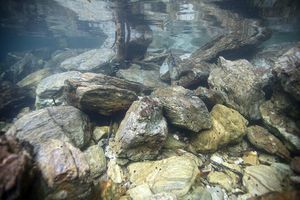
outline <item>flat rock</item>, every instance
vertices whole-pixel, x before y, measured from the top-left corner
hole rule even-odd
[[[172,124],[179,127],[195,132],[199,132],[200,130],[207,129],[211,128],[212,124],[211,123],[210,115],[203,101],[199,98],[193,94],[193,92],[180,86],[172,86],[174,87],[162,88],[158,89],[153,92],[152,95],[158,97],[162,103],[165,115],[168,121]]]
[[[91,192],[91,183],[88,178],[90,170],[89,165],[85,158],[84,154],[78,149],[74,147],[69,143],[53,139],[49,139],[48,141],[42,144],[37,154],[35,159],[37,164],[38,169],[40,170],[41,176],[37,177],[36,190],[36,196],[40,199],[86,199],[90,196]]]
[[[259,149],[265,150],[267,152],[271,154],[274,154],[282,158],[289,160],[290,158],[290,154],[289,152],[283,143],[277,138],[270,133],[265,128],[258,126],[251,126],[247,128],[247,136],[249,140],[253,145]]]
[[[0,199],[21,199],[28,196],[29,188],[31,184],[34,177],[33,165],[33,161],[29,152],[24,149],[17,139],[13,137],[2,135],[0,138],[0,195]]]
[[[87,116],[79,110],[73,107],[69,106],[59,106],[55,107],[51,107],[38,110],[25,115],[16,121],[12,126],[7,132],[6,134],[15,136],[22,141],[26,141],[32,144],[35,148],[40,146],[43,143],[50,139],[58,139],[62,141],[68,142],[75,146],[75,147],[82,148],[87,145],[90,139],[90,129],[89,120]]]
[[[212,128],[208,130],[202,131],[193,138],[191,143],[197,152],[213,152],[222,147],[230,143],[238,142],[246,133],[246,128],[248,121],[240,114],[236,111],[225,106],[218,104],[213,107],[211,112],[212,124]]]
[[[182,156],[175,156],[159,161],[149,161],[143,162],[133,163],[128,166],[129,174],[129,178],[132,183],[136,185],[148,184],[151,191],[155,194],[165,192],[174,194],[178,197],[182,197],[189,191],[195,180],[197,175],[199,172],[197,162],[190,157]]]
[[[259,165],[255,166],[250,166],[245,168],[243,179],[243,184],[247,189],[249,193],[253,196],[256,196],[264,194],[272,191],[276,191],[281,192],[283,189],[281,185],[282,180],[277,171],[273,168],[269,166],[263,165]]]
[[[218,184],[225,188],[226,190],[230,192],[233,188],[235,186],[233,181],[232,178],[225,173],[215,171],[217,172],[210,172],[207,177],[207,180],[212,184]]]
[[[275,61],[275,66],[273,70],[273,71],[280,81],[283,88],[286,92],[293,96],[296,100],[300,101],[300,45],[298,42],[298,45],[292,48],[285,53],[281,56]]]
[[[133,103],[127,112],[119,127],[116,134],[114,143],[112,146],[118,157],[123,158],[127,158],[131,160],[140,160],[151,159],[155,158],[158,154],[163,145],[168,133],[167,124],[162,114],[162,107],[157,99],[149,97],[144,97],[139,100],[134,102]]]
[[[134,64],[129,68],[127,69],[121,69],[116,73],[117,77],[118,77],[122,78],[126,80],[135,82],[140,83],[148,87],[152,88],[165,87],[169,85],[165,83],[160,80],[159,75],[159,71],[157,70],[145,70],[141,68],[141,66]]]
[[[69,58],[64,61],[60,64],[60,67],[65,70],[75,70],[83,72],[99,71],[103,67],[108,64],[112,62],[112,60],[116,57],[116,53],[111,49],[109,48],[105,48],[101,49],[95,49],[87,51],[74,57]]]
[[[138,96],[142,94],[144,90],[147,90],[147,88],[140,84],[109,76],[101,74],[89,73],[85,73],[77,77],[68,79],[65,83],[65,95],[68,103],[85,111],[91,112],[95,112],[104,115],[111,115],[117,112],[126,110],[129,108],[133,101],[137,100]]]
[[[208,79],[209,86],[213,89],[222,93],[225,99],[226,105],[233,108],[238,111],[246,117],[251,119],[256,120],[261,118],[259,110],[259,107],[262,102],[264,102],[264,93],[260,84],[260,79],[251,63],[246,60],[242,60],[230,61],[220,57],[218,64],[218,68],[212,70]]]
[[[70,78],[77,78],[79,77],[81,73],[76,71],[68,71],[70,72],[65,72],[52,75],[42,80],[41,80],[36,89],[36,100],[35,105],[37,109],[43,108],[44,107],[57,105],[61,105],[65,104],[65,99],[63,98],[64,84],[65,80],[69,79]]]

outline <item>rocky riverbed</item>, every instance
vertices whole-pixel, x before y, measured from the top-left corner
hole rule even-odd
[[[126,68],[116,69],[116,50],[105,46],[95,49],[68,49],[52,51],[46,49],[16,54],[1,71],[0,100],[0,199],[55,199],[154,200],[241,200],[278,199],[297,200],[300,195],[300,42],[278,44],[258,51],[252,58],[243,58],[236,52],[255,48],[270,37],[270,31],[259,20],[243,16],[231,10],[225,9],[207,1],[200,1],[201,9],[212,16],[218,23],[223,32],[215,39],[188,55],[184,52],[174,54],[168,50],[150,51],[129,61]],[[69,6],[75,13],[80,9],[71,3]],[[139,38],[146,38],[145,32],[140,33]],[[148,41],[144,41],[143,46],[149,46]],[[80,13],[82,17],[89,17]]]

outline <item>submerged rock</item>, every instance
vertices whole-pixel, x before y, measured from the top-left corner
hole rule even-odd
[[[243,184],[247,189],[249,193],[253,196],[263,195],[263,194],[274,191],[280,192],[284,189],[282,184],[283,180],[286,177],[282,177],[282,176],[279,171],[278,171],[272,167],[264,165],[259,165],[255,166],[245,167],[245,172],[243,178]]]
[[[299,174],[300,174],[300,157],[294,157],[291,162],[290,165],[291,165],[291,169],[295,172]]]
[[[64,61],[60,64],[60,67],[65,70],[75,70],[83,72],[99,71],[103,67],[111,63],[114,58],[116,57],[116,53],[111,49],[107,48],[102,48],[104,49],[95,49],[87,51],[74,57],[69,58]]]
[[[194,132],[199,132],[200,130],[207,129],[211,128],[211,122],[210,115],[203,101],[193,94],[193,92],[180,86],[172,86],[174,87],[163,88],[155,90],[151,95],[158,97],[162,103],[165,115],[169,122],[174,125]]]
[[[300,195],[300,191],[292,190],[291,191],[279,192],[270,192],[266,194],[256,197],[249,198],[248,200],[298,200]]]
[[[16,84],[21,88],[25,88],[30,90],[30,92],[31,96],[35,98],[35,93],[37,86],[41,80],[51,75],[52,74],[51,69],[47,68],[36,71],[30,74]]]
[[[149,97],[144,97],[139,100],[134,102],[133,103],[127,112],[125,117],[121,123],[119,128],[117,131],[113,145],[113,148],[119,158],[127,158],[135,161],[140,160],[151,159],[155,158],[158,154],[163,145],[168,133],[167,124],[162,114],[162,107],[157,99]]]
[[[4,81],[0,83],[0,118],[5,117],[11,117],[9,118],[15,117],[15,116],[20,109],[28,104],[28,101],[30,96],[27,90],[14,85],[10,82]]]
[[[269,130],[271,132],[275,135],[281,138],[286,146],[290,151],[299,151],[300,149],[300,130],[295,120],[294,120],[289,116],[285,113],[285,109],[286,109],[291,105],[285,105],[285,101],[281,101],[283,98],[282,99],[280,95],[278,96],[273,96],[271,100],[265,102],[260,106],[260,110],[263,121],[265,125]]]
[[[80,72],[74,71],[68,71],[70,72],[65,72],[52,75],[40,81],[40,82],[37,87],[36,92],[36,100],[35,105],[37,109],[43,108],[44,107],[57,105],[61,105],[65,104],[65,99],[63,98],[64,84],[65,80],[69,79],[70,78],[78,78],[81,74]]]
[[[230,176],[225,173],[221,172],[210,172],[207,177],[208,181],[213,184],[218,184],[225,188],[226,190],[230,192],[236,185],[236,184],[232,178]]]
[[[225,99],[223,95],[222,96],[222,92],[211,89],[208,89],[204,87],[199,87],[194,91],[195,93],[195,95],[199,97],[206,105],[209,110],[213,108],[214,105],[219,104],[223,104],[225,103]]]
[[[34,177],[33,165],[32,159],[30,155],[21,145],[16,138],[8,136],[0,136],[0,195],[0,199],[22,199],[28,197],[29,187],[31,184]]]
[[[41,174],[38,178],[35,186],[36,190],[35,196],[39,199],[86,199],[90,197],[91,193],[91,182],[89,179],[89,174],[90,170],[89,165],[85,158],[84,154],[78,149],[74,147],[69,143],[53,139],[49,139],[44,143],[41,146],[37,154],[35,159],[39,170]]]
[[[213,152],[222,147],[230,143],[238,142],[246,133],[246,128],[248,121],[240,114],[236,111],[225,106],[218,104],[213,107],[211,112],[212,124],[212,128],[208,130],[203,131],[198,134],[192,139],[191,143],[197,152]]]
[[[264,102],[264,93],[261,88],[259,76],[255,73],[254,68],[247,60],[230,61],[220,57],[219,62],[219,68],[213,69],[208,79],[209,86],[213,89],[222,93],[225,99],[226,105],[230,106],[238,111],[246,117],[251,118],[249,119],[257,120],[261,118],[260,114],[259,109],[260,104]]]
[[[89,73],[85,73],[77,77],[71,78],[66,81],[65,87],[65,93],[68,103],[85,111],[89,111],[98,113],[104,115],[111,115],[117,112],[125,110],[129,108],[133,101],[137,100],[138,96],[146,89],[143,85],[136,83],[113,77],[101,74]]]
[[[262,149],[271,154],[274,154],[282,158],[289,160],[290,158],[290,154],[289,152],[283,143],[277,138],[270,133],[265,129],[263,127],[257,126],[251,126],[247,128],[247,135],[250,142],[256,147],[260,149]]]
[[[51,139],[58,139],[62,141],[69,142],[75,146],[75,147],[82,148],[87,145],[90,139],[90,129],[89,120],[87,116],[79,110],[73,107],[69,106],[58,106],[56,107],[50,107],[35,111],[25,115],[16,121],[12,126],[6,133],[8,135],[13,135],[22,141],[27,141],[35,147],[35,150],[43,143]]]
[[[159,77],[159,73],[158,70],[144,70],[138,65],[135,64],[130,67],[131,68],[125,69],[120,69],[116,74],[118,77],[126,79],[126,80],[140,83],[148,87],[153,88],[161,87],[165,87],[168,85],[167,84],[161,81]]]
[[[92,145],[94,146],[90,146],[87,150],[84,151],[84,155],[87,162],[89,166],[90,170],[90,177],[92,178],[96,178],[103,174],[105,172],[106,168],[106,160],[103,149],[100,146],[96,145]]]
[[[274,67],[273,71],[277,77],[279,79],[284,90],[285,91],[295,98],[296,100],[300,101],[300,44],[298,44],[298,46],[292,48],[285,53],[281,56],[278,59],[275,63],[275,67]]]
[[[187,194],[194,182],[199,171],[197,162],[190,157],[184,156],[174,156],[172,157],[158,161],[149,161],[145,162],[133,163],[128,166],[129,174],[129,178],[132,183],[137,186],[142,185],[147,185],[154,194],[165,192],[175,194],[178,198],[183,196]]]

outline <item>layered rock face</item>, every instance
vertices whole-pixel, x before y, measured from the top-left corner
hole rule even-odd
[[[139,100],[134,102],[133,103],[127,112],[125,117],[121,123],[119,128],[114,139],[113,148],[118,157],[123,158],[127,158],[134,161],[141,160],[153,159],[157,156],[160,151],[167,136],[168,130],[166,121],[162,114],[162,107],[157,99],[149,97],[144,97]]]
[[[110,115],[115,113],[119,111],[123,111],[129,108],[133,101],[137,100],[138,95],[142,94],[145,89],[146,92],[146,87],[140,84],[109,76],[101,74],[89,73],[84,73],[78,77],[67,79],[65,87],[65,95],[68,103],[76,107],[85,111],[90,111],[98,113],[104,115]]]
[[[71,106],[59,106],[53,107],[46,108],[29,113],[17,120],[7,132],[6,135],[12,135],[16,137],[22,141],[27,141],[35,147],[35,150],[37,150],[39,146],[50,139],[56,139],[70,143],[76,147],[81,148],[85,147],[89,141],[91,136],[89,121],[88,117],[83,113],[79,110]]]

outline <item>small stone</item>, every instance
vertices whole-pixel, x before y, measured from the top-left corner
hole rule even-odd
[[[103,149],[97,145],[92,145],[94,146],[90,146],[85,152],[84,150],[85,157],[89,165],[90,170],[90,174],[92,178],[96,178],[103,174],[106,169],[106,160]]]
[[[154,194],[151,191],[149,186],[147,185],[149,184],[141,184],[143,185],[139,185],[133,188],[128,190],[127,192],[130,196],[131,198],[135,200],[139,200],[150,199],[150,197]]]
[[[251,151],[249,152],[245,152],[243,158],[244,164],[247,165],[257,165],[259,164],[258,155],[256,151]]]
[[[102,126],[100,127],[96,127],[93,132],[93,135],[92,136],[95,142],[99,142],[100,140],[108,135],[110,131],[110,126]]]
[[[108,177],[115,183],[122,183],[125,179],[125,178],[122,168],[117,164],[115,160],[111,160],[108,162],[108,166],[107,173]]]
[[[213,172],[209,173],[207,178],[210,183],[214,184],[218,184],[225,188],[227,191],[231,191],[233,189],[234,185],[233,181],[230,176],[229,176],[226,174],[222,172]]]

